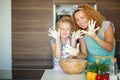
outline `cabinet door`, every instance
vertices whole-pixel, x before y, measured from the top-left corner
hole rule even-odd
[[[54,0],[54,3],[57,4],[76,4],[85,3],[92,4],[96,3],[96,0]]]
[[[109,20],[113,22],[115,27],[115,37],[118,41],[118,38],[120,41],[120,35],[119,37],[120,33],[120,26],[119,28],[120,24],[120,0],[106,0],[106,2],[103,0],[98,1],[100,0],[98,0],[97,5],[98,3],[98,9],[101,13],[102,14],[108,19],[106,20]]]
[[[48,27],[51,27],[53,24],[53,7],[52,5],[53,1],[51,0],[12,0],[12,63],[13,61],[12,65],[13,69],[17,68],[18,69],[23,69],[27,68],[28,69],[42,69],[51,68],[53,67],[52,58],[52,54],[50,48],[48,33]]]

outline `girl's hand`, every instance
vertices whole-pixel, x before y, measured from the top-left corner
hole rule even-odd
[[[96,36],[96,31],[101,27],[96,27],[98,28],[94,29],[95,27],[96,21],[91,20],[91,22],[89,19],[88,24],[88,31],[86,31],[82,30],[83,33],[88,35],[92,37],[93,38],[97,37]]]
[[[77,48],[72,48],[71,46],[65,45],[65,47],[63,47],[63,51],[64,53],[68,53],[68,55],[77,56],[79,53],[79,42],[77,45]]]
[[[48,32],[49,32],[48,36],[55,38],[56,40],[59,39],[60,39],[60,29],[58,29],[58,32],[54,29],[49,28]]]
[[[72,34],[72,41],[75,40],[76,41],[78,39],[83,37],[82,34],[83,34],[81,30],[78,30],[76,33],[75,30]]]

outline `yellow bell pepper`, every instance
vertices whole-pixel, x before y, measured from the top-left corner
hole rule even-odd
[[[86,80],[96,80],[97,73],[93,72],[90,72],[90,71],[86,73]]]

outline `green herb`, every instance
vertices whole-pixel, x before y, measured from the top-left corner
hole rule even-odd
[[[109,70],[109,66],[105,63],[98,63],[98,64],[95,62],[91,63],[90,63],[87,68],[87,71],[89,71],[103,74],[107,74]]]

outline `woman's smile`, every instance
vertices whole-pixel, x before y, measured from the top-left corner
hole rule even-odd
[[[88,28],[87,27],[88,22],[87,18],[86,18],[84,13],[81,11],[79,11],[75,13],[75,20],[78,26],[79,26],[84,29]]]

